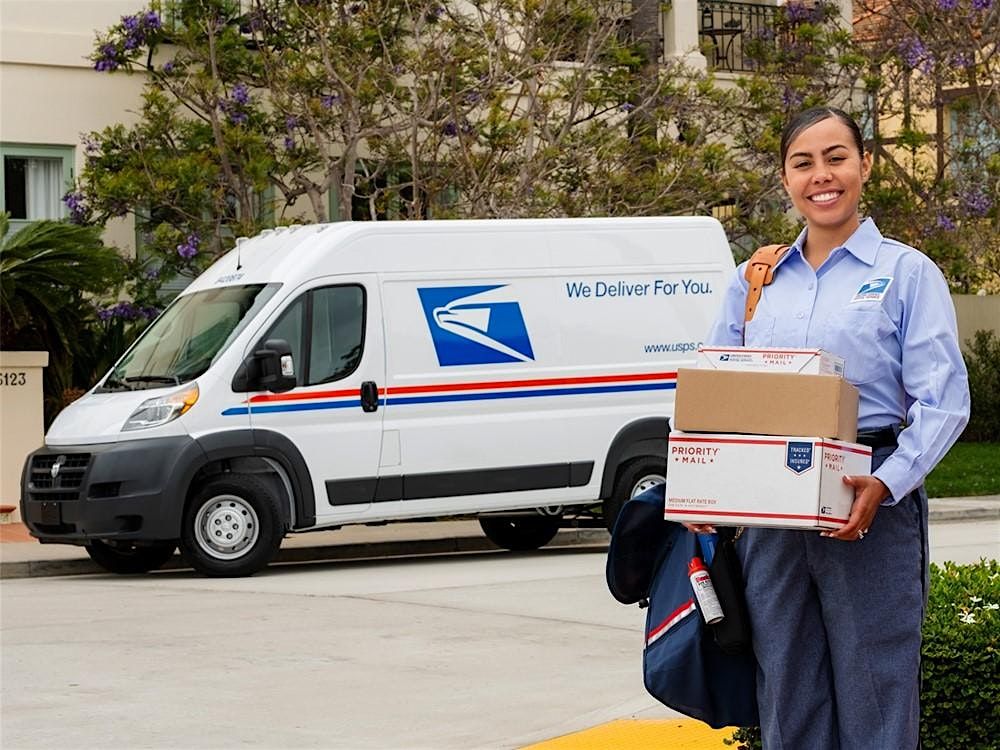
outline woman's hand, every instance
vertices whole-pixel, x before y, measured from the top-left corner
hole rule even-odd
[[[855,496],[847,524],[839,529],[828,532],[822,532],[820,535],[846,541],[860,541],[868,531],[881,504],[891,494],[883,482],[874,476],[866,475],[864,476],[844,476],[842,481],[854,489]]]

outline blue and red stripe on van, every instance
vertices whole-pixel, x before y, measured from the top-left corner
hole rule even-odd
[[[635,392],[674,389],[676,385],[676,372],[667,372],[585,376],[562,378],[543,378],[387,387],[379,389],[379,405],[400,405],[582,395]],[[257,394],[242,405],[228,408],[221,412],[223,416],[245,415],[252,412],[256,414],[360,407],[361,402],[358,388],[340,390],[318,391],[294,391],[278,394]]]

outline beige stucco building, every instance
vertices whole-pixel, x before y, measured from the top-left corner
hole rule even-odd
[[[64,217],[66,210],[61,199],[83,164],[82,134],[119,122],[133,123],[143,83],[142,76],[96,74],[88,57],[93,51],[96,31],[103,30],[117,22],[122,15],[137,11],[137,0],[0,0],[0,153],[4,165],[0,209],[11,212],[13,226],[24,220]],[[133,250],[135,242],[130,220],[111,223],[106,234],[106,240],[124,249]]]

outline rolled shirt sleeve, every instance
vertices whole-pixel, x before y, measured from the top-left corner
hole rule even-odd
[[[968,376],[959,345],[954,308],[946,282],[937,267],[925,257],[908,276],[903,299],[904,310],[900,332],[902,384],[907,404],[906,425],[898,437],[898,447],[873,474],[889,488],[892,497],[883,504],[893,505],[922,484],[925,478],[956,441],[968,422],[970,407]]]

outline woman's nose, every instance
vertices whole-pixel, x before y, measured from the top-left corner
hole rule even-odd
[[[812,182],[822,182],[829,181],[831,178],[830,170],[825,166],[818,166],[814,171],[812,175]]]

